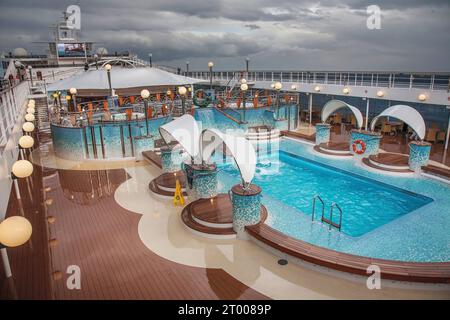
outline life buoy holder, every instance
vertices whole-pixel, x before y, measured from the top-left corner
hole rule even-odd
[[[353,152],[359,155],[363,154],[365,152],[366,148],[366,144],[362,140],[358,139],[357,140],[356,139],[352,145]]]

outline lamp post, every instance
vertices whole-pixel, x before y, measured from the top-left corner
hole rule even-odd
[[[77,109],[76,106],[76,99],[77,89],[73,87],[69,89],[69,91],[72,97],[73,105],[73,110],[75,113]]]
[[[32,163],[27,160],[18,160],[13,164],[11,172],[11,177],[15,186],[16,196],[19,201],[21,198],[20,192],[17,179],[20,178],[26,178],[30,176],[33,172],[33,167]]]
[[[25,159],[23,151],[24,149],[28,149],[32,148],[34,144],[34,140],[31,136],[27,135],[25,135],[21,137],[18,142],[19,146],[20,153],[23,160]]]
[[[278,120],[279,118],[279,93],[282,88],[282,86],[281,82],[277,82],[274,84],[274,88],[276,91],[276,116]]]
[[[145,114],[146,134],[147,138],[149,135],[148,116],[148,99],[150,95],[150,93],[147,89],[143,89],[141,92],[141,96],[143,100],[144,104]]]
[[[209,62],[208,63],[209,72],[210,82],[210,89],[212,89],[212,69],[214,65],[215,64],[211,61]]]
[[[95,62],[96,70],[98,70],[98,55],[96,54],[94,54],[94,58]]]
[[[30,222],[25,218],[21,216],[13,216],[3,220],[0,224],[0,248],[5,274],[8,279],[12,274],[6,249],[8,247],[16,247],[22,245],[27,242],[30,238],[32,233],[32,226]]]
[[[110,93],[110,97],[114,96],[113,95],[113,93],[111,81],[111,72],[112,66],[110,64],[106,64],[104,67],[107,72],[109,88]]]
[[[185,102],[187,90],[186,87],[182,86],[178,88],[178,93],[180,94],[182,106],[182,115],[186,114],[185,113]]]
[[[152,53],[149,53],[148,55],[149,59],[149,63],[151,69],[152,67]]]
[[[30,80],[31,87],[33,87],[33,81],[32,70],[32,66],[30,65],[26,68],[29,70]]]
[[[248,88],[248,84],[245,82],[241,84],[240,88],[243,94],[243,123],[247,122],[246,121],[246,96]]]
[[[186,61],[186,77],[188,75],[189,71],[189,66],[190,62],[188,61]]]
[[[250,58],[248,57],[247,56],[245,60],[246,62],[246,76],[248,79],[249,69],[249,64]]]

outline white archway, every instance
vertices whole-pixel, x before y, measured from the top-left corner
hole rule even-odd
[[[322,110],[321,117],[322,122],[325,123],[329,116],[336,111],[341,108],[345,107],[350,109],[355,116],[357,124],[357,127],[360,128],[363,126],[363,116],[359,109],[344,102],[340,100],[329,100],[324,106]]]
[[[425,138],[426,130],[426,126],[423,118],[419,112],[415,109],[409,106],[405,105],[396,105],[390,107],[386,109],[372,120],[371,125],[371,131],[374,131],[377,121],[382,117],[391,117],[395,118],[404,122],[415,131],[419,138],[422,140]]]

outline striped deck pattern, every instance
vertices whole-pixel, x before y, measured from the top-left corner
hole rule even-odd
[[[21,180],[21,191],[24,201],[26,217],[30,219],[33,226],[33,233],[31,241],[22,247],[8,250],[14,277],[8,280],[0,272],[0,298],[5,299],[17,298],[22,299],[267,299],[267,297],[246,286],[221,269],[210,269],[186,266],[166,260],[150,251],[140,240],[137,230],[140,215],[123,209],[114,200],[114,191],[120,183],[129,178],[123,169],[94,172],[84,171],[58,170],[54,172],[47,172],[48,177],[42,179],[42,168],[36,167],[33,176],[34,203],[27,196],[25,183]],[[68,275],[66,271],[69,265],[78,265],[81,269],[81,290],[68,290],[66,284]],[[13,194],[7,216],[18,214],[17,203]],[[47,216],[53,216],[56,221],[52,224],[47,224]],[[68,176],[72,178],[64,181],[64,189],[61,183],[61,176]],[[48,239],[55,239],[52,246],[48,243]]]

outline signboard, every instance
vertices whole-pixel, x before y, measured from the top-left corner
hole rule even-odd
[[[85,51],[84,44],[82,43],[58,43],[57,46],[58,56],[61,57],[84,57],[85,55]]]

